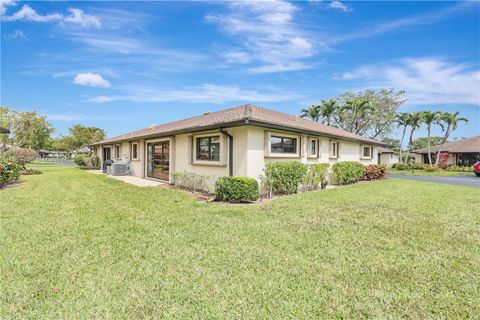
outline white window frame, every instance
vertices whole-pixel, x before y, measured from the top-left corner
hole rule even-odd
[[[225,135],[217,131],[218,132],[213,132],[201,134],[191,135],[192,140],[192,164],[195,165],[218,166],[226,166],[227,157],[226,152],[227,146],[228,144],[226,140]],[[200,138],[215,137],[219,135],[220,141],[220,149],[219,151],[220,157],[219,161],[213,160],[197,160],[197,140]]]
[[[131,143],[131,160],[139,160],[139,144],[137,143]],[[134,151],[133,153],[134,148],[134,144],[136,148],[136,157],[134,157]]]
[[[288,133],[272,131],[266,131],[265,136],[265,157],[280,158],[300,158],[300,151],[302,147],[301,142],[300,135],[297,135]],[[296,139],[296,153],[285,153],[271,152],[271,140],[272,136],[278,137],[291,138]]]
[[[369,160],[373,159],[373,147],[369,145],[361,145],[360,154],[360,158],[364,160]],[[364,151],[367,147],[370,151],[369,152],[369,156],[364,156]]]
[[[307,154],[309,158],[319,158],[320,156],[320,151],[319,153],[320,145],[320,140],[316,138],[309,138],[308,140],[307,149],[308,147]],[[312,143],[314,143],[315,141],[315,153],[312,153]]]
[[[329,143],[329,158],[332,159],[338,159],[339,157],[339,153],[340,145],[339,141],[335,140],[330,140]],[[335,155],[333,151],[333,146],[335,143]]]
[[[121,159],[121,145],[119,144],[115,145],[114,146],[114,154],[116,160]],[[117,152],[118,149],[118,154]]]

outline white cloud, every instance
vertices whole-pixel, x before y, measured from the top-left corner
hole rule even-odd
[[[28,37],[20,30],[16,29],[11,33],[5,36],[6,39],[9,40],[22,39],[28,41],[29,41]]]
[[[254,73],[272,73],[281,72],[296,71],[303,70],[311,68],[311,65],[308,65],[301,62],[290,62],[292,63],[280,64],[275,64],[265,65],[257,67],[252,67],[248,69],[249,72]]]
[[[81,85],[95,87],[102,87],[107,88],[111,86],[110,82],[104,79],[100,74],[90,73],[78,73],[74,78],[73,82],[76,84]]]
[[[329,5],[330,8],[335,9],[341,10],[345,12],[353,11],[352,10],[350,7],[339,1],[331,1]]]
[[[259,103],[266,102],[291,101],[300,98],[295,94],[282,91],[276,91],[272,90],[268,93],[261,93],[256,90],[246,89],[233,85],[226,85],[204,84],[199,86],[181,89],[163,89],[143,86],[139,87],[126,87],[122,89],[122,93],[118,95],[106,96],[99,96],[86,100],[89,102],[101,103],[117,101],[146,102],[152,103],[169,102],[208,103],[243,102]]]
[[[442,59],[434,58],[407,58],[394,63],[364,66],[346,73],[335,75],[335,79],[350,80],[360,80],[363,86],[366,82],[368,88],[381,87],[390,87],[405,90],[409,99],[409,103],[424,104],[437,104],[460,103],[480,105],[480,69],[471,69],[468,65],[462,64],[452,64]]]
[[[92,15],[86,14],[81,9],[69,8],[70,15],[65,15],[57,13],[51,13],[43,15],[36,12],[33,8],[26,4],[25,3],[20,10],[16,12],[9,16],[2,16],[2,21],[20,21],[43,22],[59,22],[66,25],[71,24],[79,25],[86,28],[90,27],[94,27],[99,28],[101,25],[100,19]],[[3,4],[1,10],[6,11]]]
[[[219,15],[207,15],[207,21],[217,24],[221,30],[235,38],[241,47],[230,51],[243,53],[234,60],[231,55],[223,55],[228,63],[259,63],[263,65],[253,67],[273,70],[270,72],[291,71],[305,69],[305,64],[300,63],[300,61],[313,55],[315,50],[314,44],[305,33],[300,30],[293,22],[294,15],[299,9],[291,3],[280,0],[270,1],[240,1],[230,2],[226,5],[230,10],[227,14]],[[289,68],[278,68],[279,65],[299,66],[301,69]]]
[[[16,5],[18,1],[16,0],[1,0],[0,3],[0,15],[2,15],[2,16],[6,13],[7,7],[11,6],[15,6]]]

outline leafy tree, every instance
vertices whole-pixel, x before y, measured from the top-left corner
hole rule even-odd
[[[430,138],[432,125],[439,122],[439,117],[440,113],[438,112],[428,111],[424,111],[423,114],[423,122],[426,124],[427,128],[427,143],[428,153],[429,165],[432,165],[431,150],[431,143]]]
[[[36,111],[32,112],[13,112],[12,115],[10,128],[12,132],[12,142],[19,147],[33,149],[37,150],[42,148],[47,144],[54,129],[51,124],[46,121],[46,117],[40,115]]]
[[[321,106],[320,113],[323,120],[322,123],[330,126],[334,116],[337,111],[337,103],[334,99],[331,99],[327,100],[322,100],[321,102]]]
[[[428,147],[428,138],[426,137],[421,137],[416,139],[415,139],[412,146],[412,150],[414,150],[426,148]],[[441,136],[431,136],[430,139],[430,145],[431,147],[435,146],[440,145],[443,139],[443,137]]]
[[[11,128],[13,120],[13,113],[9,108],[2,106],[0,106],[0,127],[2,127],[11,130]],[[8,140],[8,135],[6,134],[0,134],[0,150],[3,150]]]
[[[98,141],[105,140],[106,135],[104,130],[96,127],[88,127],[78,124],[69,128],[70,134],[56,141],[56,145],[61,149],[65,148],[68,150],[74,150],[79,148],[83,146],[86,146]]]
[[[386,147],[389,149],[396,151],[400,151],[401,147],[400,140],[396,139],[388,138],[383,138],[381,141],[387,145]]]
[[[450,135],[458,126],[460,122],[465,122],[466,124],[469,120],[466,118],[460,116],[458,111],[454,113],[443,112],[439,114],[438,118],[438,122],[442,129],[445,133],[440,145],[443,146],[447,141]],[[436,166],[438,166],[441,152],[441,146],[438,150],[436,157]]]
[[[399,153],[400,159],[404,159],[402,157],[402,149],[407,127],[409,126],[411,117],[409,113],[397,113],[396,115],[395,113],[394,123],[396,123],[398,127],[403,127],[401,140],[400,141],[400,148]]]
[[[371,103],[367,100],[359,98],[355,98],[346,101],[344,105],[340,107],[337,115],[338,119],[337,124],[345,130],[352,132],[356,134],[363,135],[367,132],[369,128],[370,116],[374,108],[368,103]]]
[[[312,105],[311,107],[304,109],[301,110],[301,112],[300,116],[303,118],[308,118],[315,122],[317,122],[320,120],[321,114],[321,106],[319,105]]]
[[[410,132],[409,141],[407,149],[407,153],[405,159],[405,163],[409,162],[408,161],[410,151],[413,144],[413,136],[415,131],[422,125],[423,121],[423,112],[416,112],[409,114],[409,117],[408,122],[411,129]]]
[[[377,90],[368,90],[359,92],[356,94],[349,92],[344,93],[337,98],[337,105],[341,106],[345,106],[347,102],[355,99],[359,99],[370,102],[368,104],[372,109],[367,113],[362,114],[360,121],[360,127],[355,132],[349,129],[355,127],[352,123],[352,117],[344,114],[344,112],[340,112],[342,108],[338,108],[334,118],[337,126],[346,130],[375,139],[380,139],[387,136],[392,131],[394,124],[395,114],[399,107],[405,102],[405,91],[395,91],[392,89],[384,89]]]

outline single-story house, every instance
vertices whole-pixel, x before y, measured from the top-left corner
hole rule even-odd
[[[378,147],[377,149],[378,157],[378,164],[383,164],[387,166],[387,167],[391,167],[394,164],[399,163],[399,153],[393,150],[386,148],[382,147]]]
[[[100,158],[101,164],[106,160],[130,163],[130,175],[150,179],[157,179],[172,183],[172,172],[190,172],[209,176],[213,182],[217,177],[230,175],[251,177],[257,179],[262,175],[265,164],[271,161],[297,160],[306,163],[333,163],[339,161],[358,161],[365,164],[377,164],[377,146],[384,146],[383,143],[339,129],[291,115],[251,105],[245,105],[216,112],[206,112],[202,115],[146,128],[92,144],[95,154]]]
[[[470,166],[480,160],[480,135],[456,141],[449,142],[441,146],[435,146],[431,147],[432,162],[436,161],[437,152],[440,150],[441,154],[440,159],[440,163],[445,163],[453,165],[466,166]],[[423,148],[413,151],[415,158],[415,162],[428,164],[428,148]]]

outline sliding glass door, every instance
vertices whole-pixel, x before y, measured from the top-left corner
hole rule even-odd
[[[147,177],[159,179],[164,180],[169,180],[169,141],[163,141],[161,142],[147,143]]]

